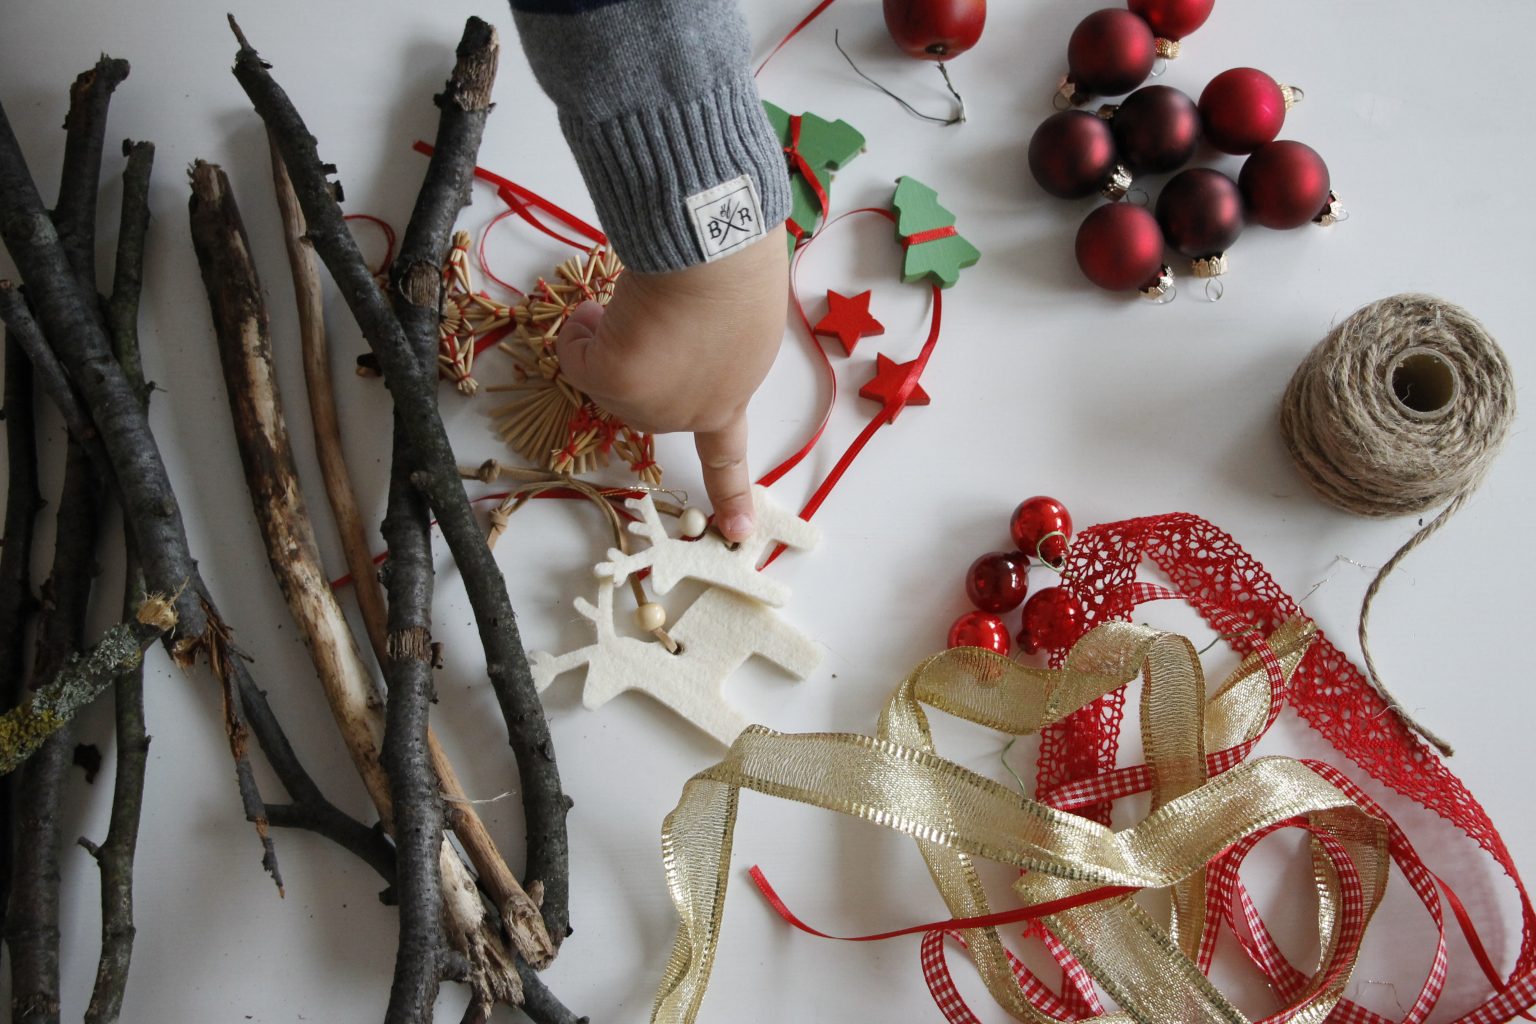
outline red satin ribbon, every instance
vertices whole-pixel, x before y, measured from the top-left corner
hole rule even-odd
[[[911,235],[902,236],[901,241],[904,248],[910,248],[914,246],[944,238],[958,235],[957,228],[953,225],[917,232]]]
[[[520,217],[543,233],[580,249],[587,249],[592,244],[607,244],[607,236],[598,228],[577,217],[551,201],[528,189],[487,169],[477,166],[473,169],[475,177],[494,185],[503,201]],[[532,214],[532,209],[537,209],[589,240],[587,244],[577,242],[551,229]],[[415,150],[429,156],[435,151],[429,143],[419,140],[412,145]]]
[[[799,151],[802,123],[802,115],[790,115],[789,126],[789,143],[782,149],[792,162],[795,169],[808,184],[817,200],[823,221],[830,214],[829,198],[824,186],[805,157]],[[814,228],[808,231],[790,219],[786,222],[795,238],[797,246],[804,244],[809,235],[814,233]]]
[[[818,930],[808,925],[795,915],[772,887],[759,867],[754,865],[748,872],[764,898],[783,920],[800,930],[820,938],[856,942],[880,941],[902,936],[955,929],[982,928],[1033,920],[1135,892],[1132,887],[1104,886],[1073,896],[1006,911],[970,917],[956,918],[910,926],[890,931],[860,936],[836,936]]]
[[[762,62],[754,73],[754,77],[761,73],[768,63],[785,45],[805,28],[830,6],[835,0],[821,0],[808,14],[787,33]]]

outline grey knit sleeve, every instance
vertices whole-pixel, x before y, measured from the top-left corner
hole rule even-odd
[[[628,266],[643,273],[675,270],[736,252],[788,218],[790,195],[783,149],[765,116],[750,70],[748,31],[735,0],[510,0],[522,43],[539,83],[556,104],[561,125],[612,244]]]

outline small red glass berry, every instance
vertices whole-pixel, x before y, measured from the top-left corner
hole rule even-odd
[[[1052,587],[1037,592],[1026,601],[1022,614],[1022,627],[1017,639],[1024,654],[1034,654],[1042,650],[1054,651],[1064,649],[1074,643],[1082,630],[1083,611],[1077,600],[1062,587]]]
[[[1000,613],[1012,610],[1022,604],[1027,593],[1027,560],[1017,552],[998,552],[982,555],[973,562],[967,572],[965,586],[967,596],[976,607],[985,612]]]
[[[1036,555],[1049,564],[1059,565],[1065,557],[1068,542],[1072,533],[1072,522],[1070,514],[1062,503],[1048,496],[1035,496],[1025,500],[1014,510],[1010,522],[1010,534],[1016,546],[1022,551]]]
[[[948,648],[967,647],[979,647],[1007,657],[1011,649],[1008,629],[1002,618],[996,614],[980,611],[970,611],[960,616],[951,627],[948,634]]]

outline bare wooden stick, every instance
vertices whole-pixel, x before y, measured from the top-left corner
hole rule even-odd
[[[78,841],[97,861],[101,877],[102,944],[96,976],[83,1024],[112,1024],[120,1018],[136,931],[133,913],[133,873],[140,820],[149,740],[145,724],[142,662],[114,680],[114,710],[116,741],[113,799],[107,835],[99,846],[82,837]],[[148,192],[155,148],[150,142],[123,143],[127,163],[123,175],[123,195],[108,316],[115,353],[127,379],[147,407],[149,390],[144,382],[137,335],[138,310],[142,284],[142,262],[149,215]],[[143,576],[131,534],[125,530],[124,621],[134,621],[145,600]]]
[[[189,548],[177,501],[137,391],[116,361],[95,309],[96,301],[71,273],[58,237],[43,208],[6,115],[0,103],[0,235],[37,304],[35,310],[50,345],[66,367],[87,413],[101,431],[128,524],[144,565],[146,585],[153,592],[174,595],[178,628],[166,642],[177,663],[188,668],[199,653],[205,654],[223,693],[226,731],[243,808],[263,847],[263,865],[281,890],[281,877],[267,825],[305,828],[326,836],[381,870],[393,871],[391,859],[381,853],[382,835],[344,814],[326,799],[294,753],[263,692],[229,646],[229,632],[201,578]],[[262,798],[249,762],[247,744],[253,734],[291,798],[291,803],[269,805]]]
[[[7,483],[3,546],[0,550],[0,711],[9,712],[17,706],[23,695],[27,625],[37,607],[31,584],[31,557],[36,514],[42,505],[38,482],[32,373],[30,363],[18,341],[6,330],[4,404],[7,456]],[[0,784],[0,935],[3,931],[13,872],[13,787]]]
[[[19,1024],[57,1024],[59,1017],[60,972],[59,894],[64,771],[70,763],[74,745],[72,729],[65,718],[25,764],[19,776],[16,815],[24,841],[17,844],[13,893],[7,916],[5,938],[11,954],[13,1020]],[[55,555],[44,599],[34,671],[34,686],[52,682],[72,654],[80,647],[94,569],[101,485],[82,447],[70,442],[58,508]]]
[[[268,73],[266,64],[231,23],[241,44],[234,72],[277,142],[307,222],[309,236],[382,365],[417,463],[411,481],[427,495],[464,579],[486,655],[488,677],[497,696],[517,760],[528,836],[527,878],[544,886],[542,912],[550,938],[557,945],[569,931],[568,841],[564,819],[571,805],[561,786],[552,741],[522,647],[504,578],[484,542],[454,465],[452,449],[436,407],[436,379],[420,372],[422,362],[402,327],[381,296],[343,220],[312,137],[288,98]]]
[[[441,833],[442,819],[435,778],[426,775],[421,810],[413,817],[380,759],[378,738],[382,710],[379,696],[325,575],[297,476],[272,368],[271,347],[261,287],[227,177],[214,165],[198,162],[192,167],[191,231],[210,300],[242,461],[271,564],[297,625],[302,629],[339,730],[387,830],[396,834],[396,887],[402,915],[430,914],[427,940],[411,942],[396,981],[405,975],[414,998],[412,1015],[389,1014],[395,1020],[419,1019],[430,1011],[437,984],[439,937],[444,909],[437,878],[460,891],[473,891],[473,880]],[[521,995],[514,966],[478,901],[457,897],[447,903],[451,939],[468,962],[477,997],[511,1002]]]
[[[322,475],[364,624],[380,666],[387,664],[388,613],[345,457],[339,429],[323,314],[323,293],[313,248],[306,236],[305,224],[280,154],[272,147],[274,184],[296,295],[308,400]],[[536,900],[525,893],[469,799],[448,756],[429,727],[427,735],[428,751],[443,795],[445,816],[502,920],[518,953],[537,969],[548,965],[554,953]]]

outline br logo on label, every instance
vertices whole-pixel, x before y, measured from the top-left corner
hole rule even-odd
[[[695,233],[707,262],[722,257],[761,237],[766,233],[754,180],[749,175],[743,175],[689,197],[686,204],[691,216]]]

